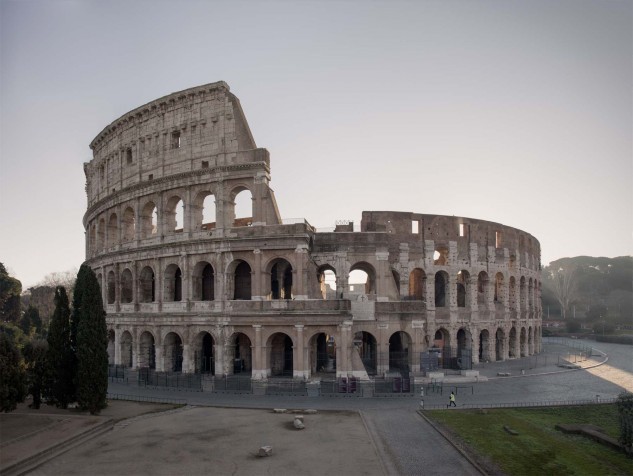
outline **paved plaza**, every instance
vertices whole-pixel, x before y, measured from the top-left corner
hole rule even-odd
[[[6,470],[20,457],[19,452],[34,446],[44,449],[43,440],[63,440],[62,434],[87,432],[86,437],[52,452],[64,451],[27,473],[35,475],[88,474],[274,474],[278,475],[311,474],[353,475],[480,474],[477,468],[417,413],[422,399],[420,395],[386,398],[346,398],[236,395],[149,389],[112,382],[109,393],[166,398],[185,402],[186,406],[157,413],[161,405],[115,401],[98,417],[71,415],[44,406],[40,411],[2,415],[2,474],[21,474]],[[537,363],[536,357],[479,365],[480,381],[454,381],[444,384],[441,392],[426,391],[423,398],[426,408],[444,407],[451,390],[456,390],[458,407],[570,401],[614,398],[624,390],[633,391],[633,348],[628,346],[592,343],[607,354],[605,358],[595,351],[592,359],[576,363],[586,368],[573,370],[559,368],[560,355],[573,362],[575,350],[549,344]],[[297,431],[292,425],[294,414],[273,412],[274,407],[303,412],[306,429]],[[261,458],[254,455],[262,445],[273,445],[273,456]],[[18,426],[18,434],[7,435],[7,429]],[[27,460],[34,457],[26,452],[21,456]],[[305,409],[315,409],[318,413],[304,413]],[[34,419],[41,419],[39,431]]]

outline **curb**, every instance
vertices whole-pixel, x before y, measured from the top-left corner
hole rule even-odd
[[[113,419],[108,419],[103,422],[96,425],[82,432],[76,433],[69,438],[42,450],[34,454],[3,468],[1,472],[3,476],[17,476],[22,475],[34,469],[48,461],[72,449],[113,429],[115,423]]]

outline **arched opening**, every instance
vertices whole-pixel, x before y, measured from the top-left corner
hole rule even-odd
[[[132,336],[129,331],[125,331],[121,333],[120,351],[121,361],[121,365],[126,367],[131,368],[133,364],[132,339]]]
[[[239,261],[234,272],[234,300],[250,300],[252,296],[251,293],[251,267],[246,261]]]
[[[135,216],[134,211],[131,207],[127,207],[123,214],[122,228],[123,226],[123,241],[126,242],[133,241],[135,238]]]
[[[502,273],[497,273],[495,276],[495,285],[494,298],[494,302],[504,304],[504,278]]]
[[[530,278],[528,282],[528,300],[527,307],[529,311],[533,310],[534,301],[533,282],[532,278]]]
[[[310,343],[310,353],[311,373],[336,373],[336,345],[334,337],[325,333],[318,333],[311,338]]]
[[[440,271],[435,274],[435,307],[445,307],[447,303],[447,299],[448,297],[447,292],[449,279],[448,274],[444,271]]]
[[[192,297],[194,301],[213,301],[215,297],[214,294],[214,269],[208,262],[202,261],[195,265],[192,277],[193,284],[192,291]]]
[[[392,334],[389,339],[389,370],[400,372],[404,377],[408,377],[410,372],[411,342],[411,338],[406,332],[399,331]]]
[[[483,271],[478,274],[477,293],[477,299],[478,305],[483,306],[487,305],[488,285],[488,276],[486,272]]]
[[[96,250],[97,252],[96,243],[96,234],[97,234],[96,230],[96,226],[97,225],[93,224],[90,226],[89,237],[89,249],[93,254]]]
[[[165,337],[163,346],[164,360],[164,367],[166,372],[182,372],[183,354],[183,348],[181,336],[173,332],[169,332]]]
[[[401,296],[400,287],[400,274],[394,269],[392,269],[392,274],[396,289],[399,297]]]
[[[504,360],[504,356],[505,336],[504,331],[500,328],[498,328],[495,335],[495,358],[498,362]]]
[[[179,267],[174,264],[170,264],[165,271],[165,282],[163,299],[166,303],[170,301],[177,302],[182,301],[182,273]]]
[[[376,375],[377,371],[377,342],[375,337],[371,333],[363,331],[355,332],[354,344],[360,356],[362,362],[368,375]]]
[[[154,272],[151,267],[147,266],[141,270],[139,281],[139,302],[147,303],[150,302],[155,302],[155,277]]]
[[[433,258],[435,263],[433,264],[443,266],[448,264],[448,257],[449,251],[447,246],[443,244],[436,244]]]
[[[172,196],[167,202],[166,207],[166,211],[164,215],[165,223],[165,227],[164,229],[170,232],[179,233],[183,231],[184,225],[184,204],[182,200],[179,196]]]
[[[527,342],[526,329],[522,326],[520,333],[520,353],[521,357],[525,357],[529,355],[528,352]]]
[[[284,299],[292,299],[292,289],[293,277],[292,268],[289,262],[284,259],[276,259],[269,265],[270,269],[270,290],[269,299],[275,300]]]
[[[115,275],[113,271],[109,271],[107,277],[107,304],[114,304],[116,297],[116,292]]]
[[[194,200],[193,213],[194,226],[196,230],[206,231],[214,229],[216,226],[216,208],[215,197],[210,191],[203,191],[198,194]]]
[[[155,350],[155,341],[154,337],[150,332],[144,331],[141,335],[139,339],[139,345],[138,366],[142,368],[156,369]]]
[[[534,353],[534,346],[533,331],[532,327],[528,327],[528,349],[529,355],[533,355]]]
[[[426,301],[426,292],[427,278],[425,273],[421,268],[416,268],[410,273],[409,280],[409,299],[413,300]]]
[[[121,303],[131,303],[133,300],[133,278],[130,269],[126,268],[121,274],[121,281],[120,285],[121,289]]]
[[[451,361],[453,356],[452,353],[450,338],[450,334],[445,328],[441,328],[436,331],[434,335],[433,348],[440,350],[439,355],[439,364],[440,368],[449,368],[451,365]]]
[[[484,362],[490,360],[490,335],[488,331],[484,329],[480,332],[479,341],[479,362]]]
[[[194,359],[194,367],[196,373],[215,374],[215,361],[214,356],[215,344],[213,338],[209,332],[202,332],[195,338]]]
[[[509,358],[514,359],[512,358],[517,358],[516,350],[517,340],[517,333],[515,327],[510,328],[509,339],[509,346],[508,350]]]
[[[252,370],[252,351],[251,340],[246,334],[240,333],[235,333],[231,339],[231,343],[228,347],[227,352],[229,358],[232,365],[232,370],[234,374],[242,373],[246,373],[250,374]]]
[[[469,296],[467,292],[470,280],[470,275],[466,270],[462,270],[458,272],[457,277],[456,289],[457,293],[457,307],[470,307]]]
[[[148,238],[152,236],[157,234],[158,228],[158,211],[156,206],[152,201],[146,203],[142,210],[140,219],[141,227],[141,234],[143,238]]]
[[[360,262],[354,264],[350,269],[349,279],[348,280],[351,294],[376,294],[376,273],[373,266],[366,262]]]
[[[234,216],[233,223],[233,227],[251,226],[253,219],[253,201],[251,191],[243,187],[238,187],[232,191],[232,205],[228,204],[233,208],[233,213],[227,216]]]
[[[109,330],[108,333],[108,343],[107,347],[108,359],[108,364],[110,365],[114,365],[115,363],[115,334],[114,330]]]
[[[457,362],[458,368],[467,370],[472,368],[472,337],[469,331],[463,328],[460,328],[457,333]]]
[[[526,280],[524,276],[523,275],[520,279],[519,292],[520,310],[526,310],[527,300],[527,285]]]
[[[269,338],[270,360],[271,376],[276,377],[293,377],[293,343],[291,338],[287,335],[283,333],[275,333]]]
[[[317,276],[319,284],[320,292],[323,299],[338,299],[339,297],[337,286],[337,282],[336,273],[333,267],[329,265],[325,265],[320,267],[317,272]]]
[[[118,219],[116,213],[111,213],[108,223],[107,236],[107,247],[110,248],[114,247],[118,242]]]

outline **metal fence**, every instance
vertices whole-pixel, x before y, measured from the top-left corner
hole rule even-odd
[[[606,399],[596,398],[597,399],[574,400],[557,400],[530,402],[495,403],[484,403],[458,404],[458,408],[465,409],[501,408],[521,408],[532,407],[536,408],[541,407],[566,406],[577,406],[593,404],[612,404],[616,402],[617,398],[610,398]],[[447,408],[446,404],[424,404],[424,410],[432,410],[445,409]]]
[[[289,379],[277,379],[275,380],[270,380],[264,384],[265,386],[265,395],[284,395],[307,396],[307,387],[305,381]]]
[[[121,365],[108,364],[108,378],[113,379],[125,379],[126,375],[126,367]]]
[[[154,387],[163,387],[182,390],[202,391],[202,379],[200,374],[173,372],[157,372],[148,368],[142,368],[138,370],[137,379],[139,386]]]
[[[231,375],[227,375],[222,377],[213,377],[209,379],[211,382],[211,391],[218,393],[252,393],[252,380],[250,376]]]
[[[169,398],[139,395],[135,395],[119,394],[107,393],[107,399],[112,400],[137,401],[136,402],[152,403],[169,404],[186,405],[186,399]]]

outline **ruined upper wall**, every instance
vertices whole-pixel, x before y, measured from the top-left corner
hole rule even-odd
[[[465,217],[421,214],[406,212],[380,211],[364,211],[362,215],[361,232],[385,232],[392,236],[391,240],[395,243],[407,243],[423,247],[432,241],[434,250],[448,251],[450,241],[456,245],[456,259],[470,259],[475,251],[479,260],[491,261],[489,254],[494,254],[492,261],[495,261],[498,254],[499,261],[514,261],[521,265],[535,269],[540,269],[540,242],[529,233],[498,223]]]
[[[227,83],[220,81],[174,93],[148,103],[125,114],[103,129],[90,144],[94,158],[84,166],[87,182],[88,204],[92,204],[117,191],[139,183],[194,170],[261,162],[269,166],[268,152],[257,148],[238,99],[230,92]]]

